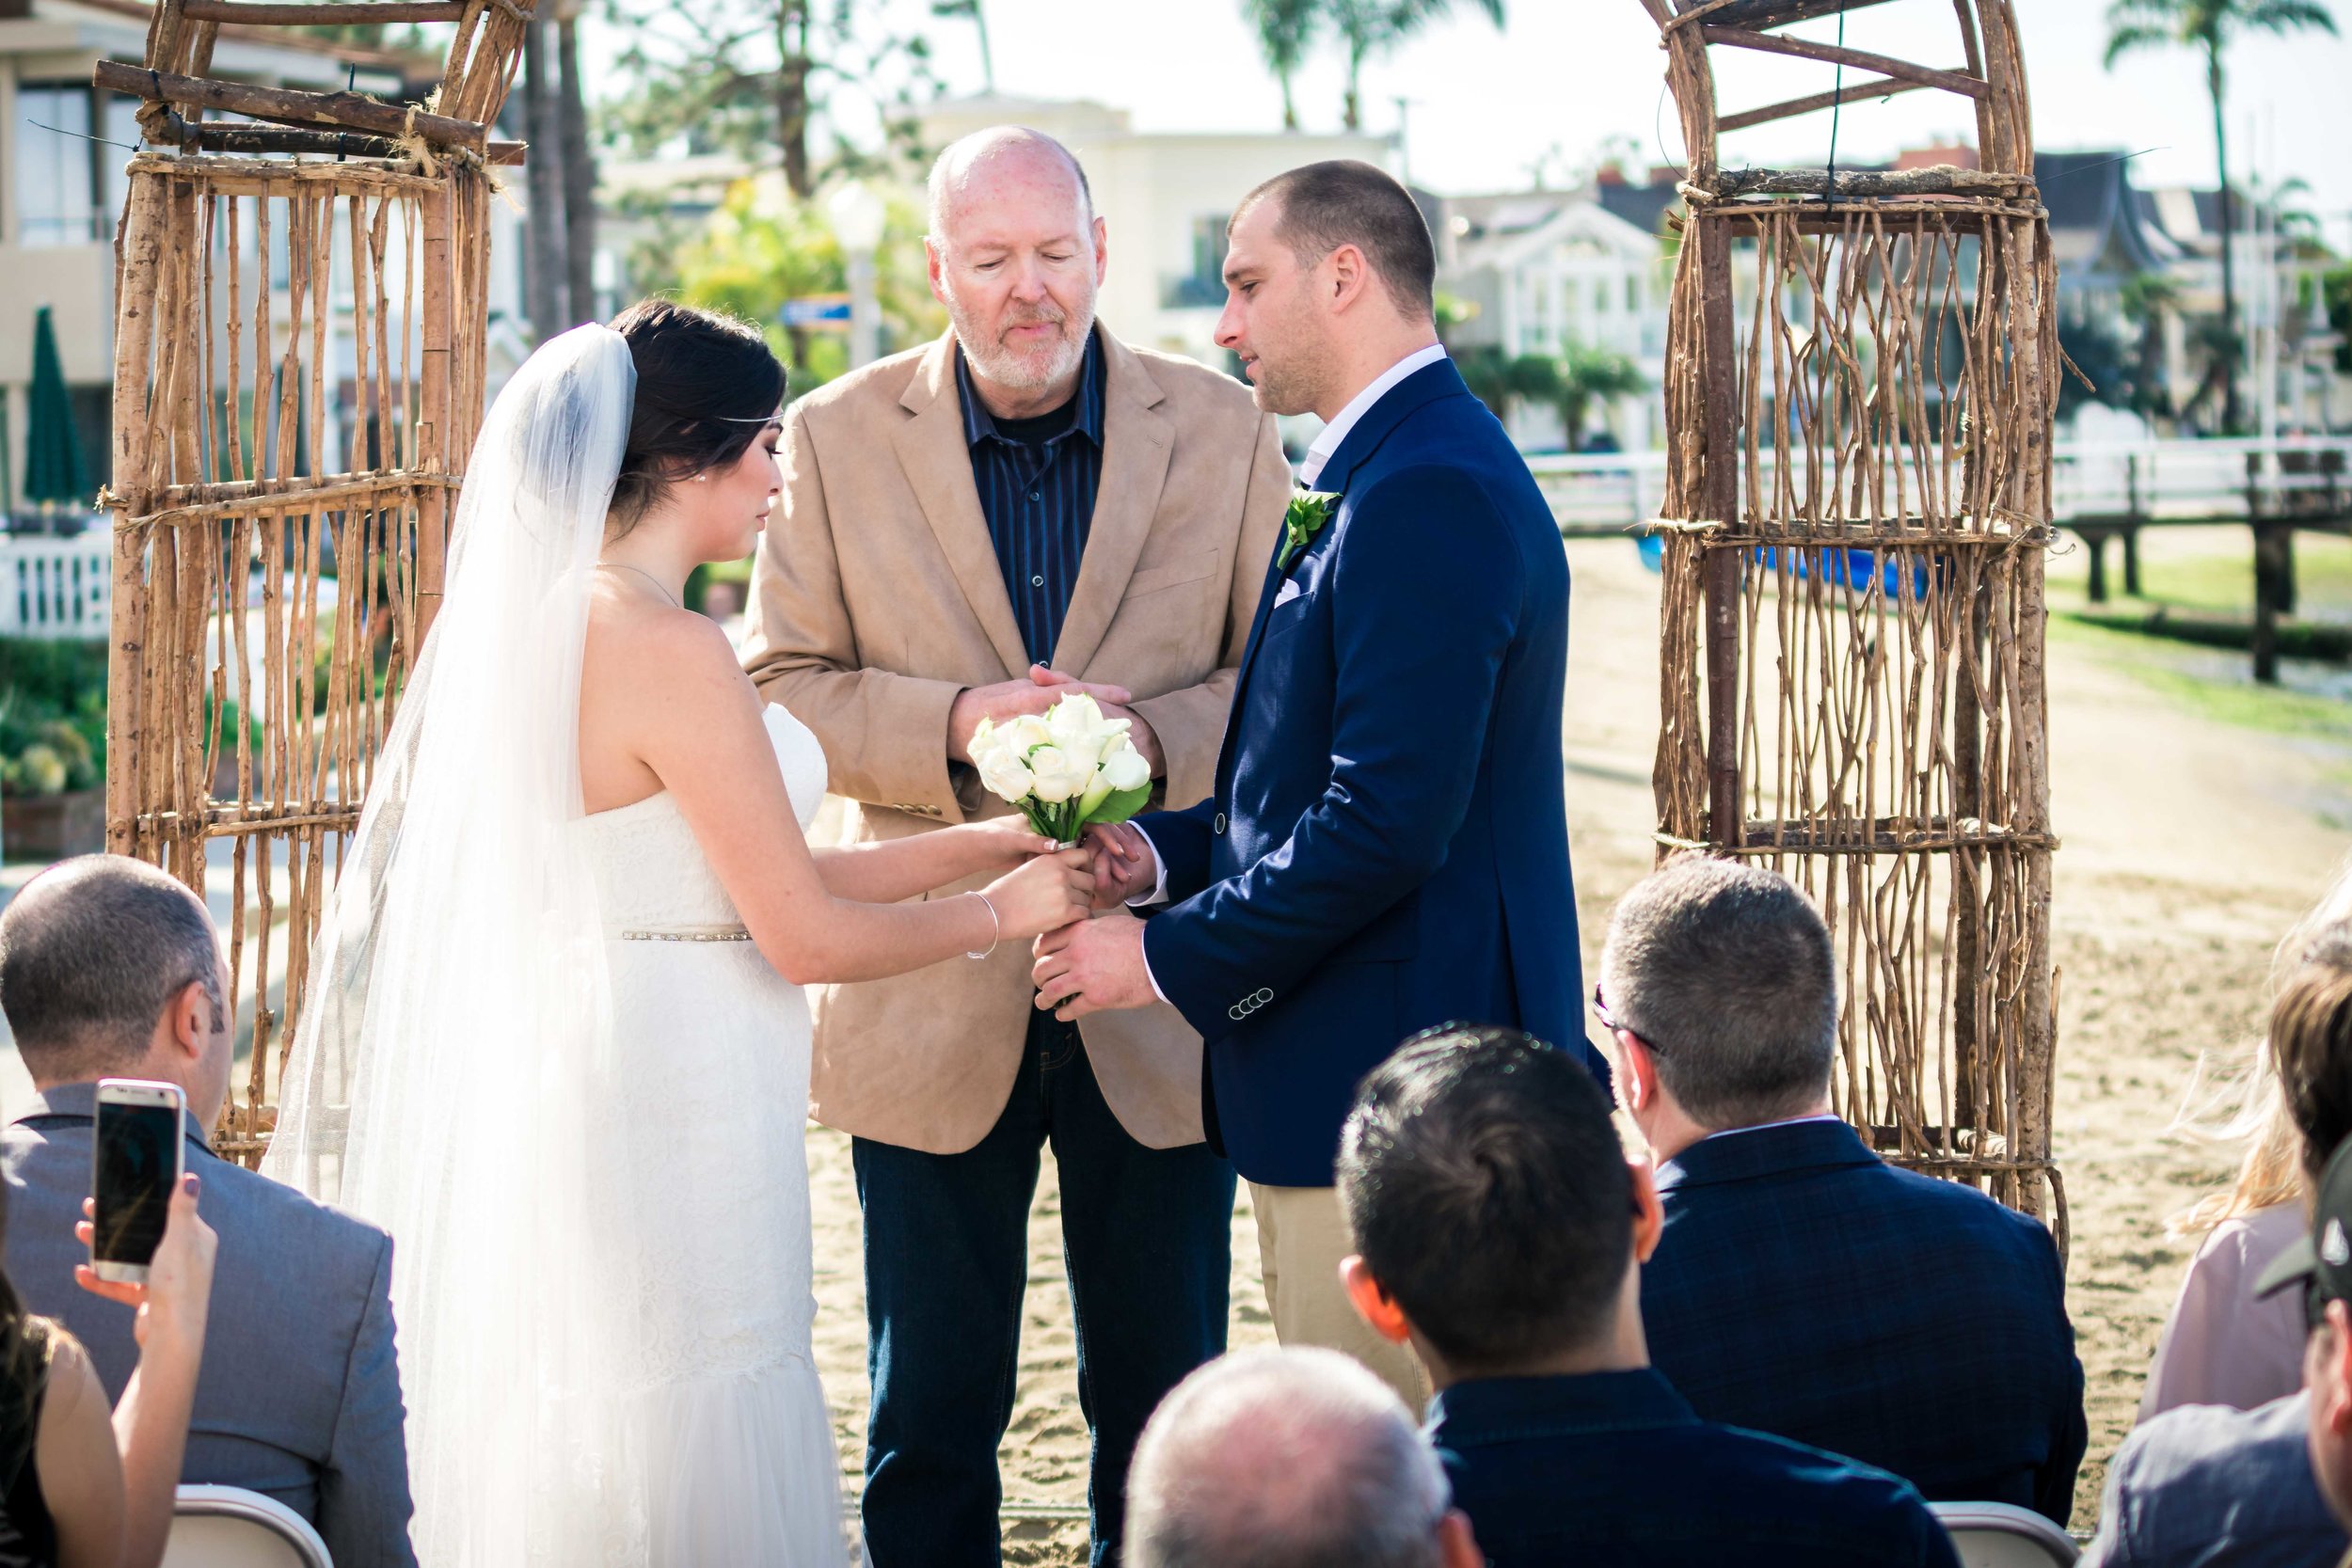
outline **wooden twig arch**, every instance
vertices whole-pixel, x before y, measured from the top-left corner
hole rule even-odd
[[[115,548],[108,706],[107,848],[157,862],[201,895],[225,871],[233,990],[252,1034],[249,1065],[214,1141],[224,1153],[258,1163],[270,1121],[269,1099],[305,995],[310,942],[405,675],[437,607],[453,494],[484,405],[492,177],[485,160],[516,155],[485,138],[507,91],[532,7],[513,0],[291,5],[245,0],[160,0],[141,67],[102,63],[95,83],[136,95],[146,150],[134,156],[118,241],[111,509]],[[444,75],[427,108],[209,79],[218,27],[380,21],[455,24]],[[207,122],[207,106],[249,118]]]
[[[2050,948],[2050,832],[2042,554],[2050,540],[2051,426],[2058,386],[2055,259],[2036,186],[2025,72],[2010,0],[1937,0],[1957,24],[1956,60],[1928,66],[1780,34],[1781,27],[1891,0],[1640,0],[1659,27],[1689,158],[1664,388],[1669,451],[1661,614],[1662,722],[1655,771],[1660,850],[1752,858],[1788,873],[1820,901],[1837,942],[1845,1000],[1836,1104],[1893,1162],[1978,1184],[2066,1233],[2064,1191],[2050,1145],[2056,982]],[[1728,132],[1894,90],[1949,90],[1973,106],[1980,167],[1881,171],[1725,168],[1719,141]],[[1772,52],[1872,74],[1866,81],[1746,111],[1719,113],[1711,51]]]

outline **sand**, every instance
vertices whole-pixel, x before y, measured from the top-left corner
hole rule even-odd
[[[2352,713],[2333,736],[2280,733],[2228,721],[2151,681],[2133,661],[2227,677],[2237,667],[2228,657],[2060,637],[2051,663],[2055,816],[2064,846],[2055,861],[2055,951],[2061,973],[2056,1148],[2073,1202],[2069,1296],[2088,1378],[2090,1449],[2078,1490],[2076,1527],[2093,1525],[2106,1462],[2130,1427],[2153,1344],[2193,1246],[2165,1233],[2164,1218],[2230,1174],[2234,1156],[2168,1131],[2201,1052],[2229,1057],[2250,1048],[2265,1008],[2269,950],[2352,848]],[[1571,545],[1576,587],[1565,747],[1574,859],[1589,967],[1613,899],[1650,867],[1650,765],[1657,721],[1656,578],[1640,569],[1630,544]],[[1083,1562],[1087,1435],[1077,1404],[1070,1304],[1061,1267],[1055,1177],[1049,1153],[1031,1220],[1029,1278],[1015,1413],[1000,1456],[1009,1508],[1005,1561],[1023,1564]],[[834,1411],[846,1486],[861,1475],[866,1388],[859,1223],[845,1137],[812,1129],[817,1234],[818,1353]],[[1234,1227],[1232,1340],[1235,1346],[1271,1342],[1244,1187]],[[2054,584],[2081,576],[2079,554],[2053,562]],[[2228,537],[2165,547],[2244,549]]]

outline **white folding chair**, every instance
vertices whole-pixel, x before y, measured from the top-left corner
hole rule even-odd
[[[1951,1538],[1963,1568],[2068,1568],[2077,1560],[2079,1551],[2069,1533],[2047,1518],[2027,1509],[2003,1503],[1934,1502],[1930,1507]]]
[[[183,1485],[177,1489],[173,1520],[163,1560],[163,1568],[333,1568],[328,1549],[315,1528],[290,1507],[267,1496],[241,1488],[216,1485]]]

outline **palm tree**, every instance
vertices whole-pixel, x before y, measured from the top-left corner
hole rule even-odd
[[[1300,127],[1294,98],[1294,79],[1306,58],[1321,19],[1321,0],[1243,0],[1244,18],[1254,27],[1263,60],[1280,86],[1283,103],[1283,130],[1295,132]]]
[[[1393,50],[1428,24],[1449,16],[1454,9],[1453,0],[1324,0],[1324,8],[1347,52],[1343,123],[1349,132],[1361,130],[1360,78],[1362,67],[1371,58]],[[1503,0],[1472,0],[1479,9],[1499,28],[1504,24]]]
[[[2321,0],[2111,0],[2107,14],[2109,34],[2105,61],[2110,70],[2122,55],[2140,49],[2175,45],[2195,49],[2203,55],[2212,110],[2219,182],[2223,307],[2222,332],[2214,340],[2220,356],[2224,428],[2234,432],[2241,421],[2235,367],[2238,352],[2233,244],[2234,228],[2233,194],[2227,161],[2224,58],[2229,43],[2240,33],[2257,29],[2281,35],[2309,28],[2335,34],[2335,21]]]
[[[1557,363],[1554,386],[1549,400],[1561,418],[1568,450],[1579,450],[1592,404],[1597,401],[1604,404],[1647,390],[1647,382],[1634,362],[1622,356],[1571,341],[1564,343]]]
[[[990,36],[981,0],[932,0],[931,12],[935,17],[966,19],[972,22],[977,30],[983,74],[984,91],[993,96],[995,90]]]

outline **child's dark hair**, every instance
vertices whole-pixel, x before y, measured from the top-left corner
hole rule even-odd
[[[755,326],[739,319],[662,299],[646,299],[623,311],[611,325],[628,343],[637,379],[628,440],[611,507],[611,531],[617,537],[639,523],[666,485],[734,462],[775,416],[786,395],[787,374]]]

